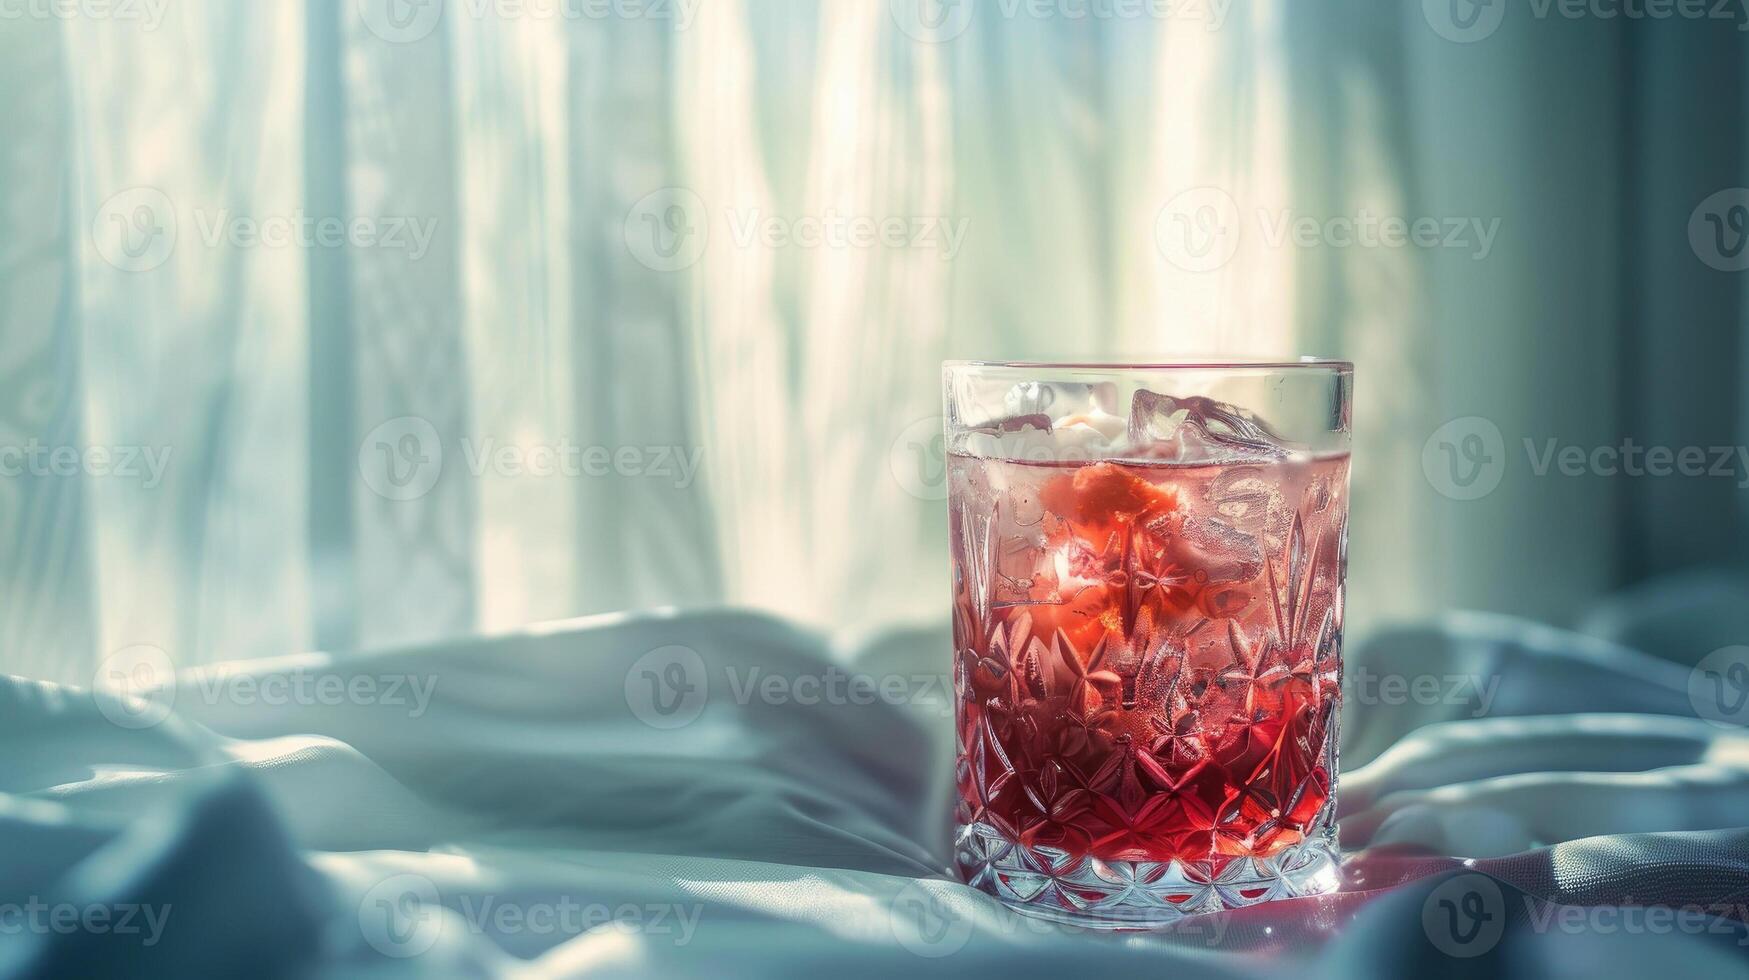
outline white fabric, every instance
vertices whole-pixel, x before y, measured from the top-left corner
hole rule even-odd
[[[150,642],[183,666],[316,649],[377,648],[593,612],[715,602],[760,607],[822,628],[938,616],[946,590],[937,363],[944,357],[1137,358],[1191,353],[1347,355],[1356,361],[1355,628],[1460,602],[1558,616],[1606,583],[1615,493],[1600,482],[1528,482],[1519,468],[1490,499],[1457,508],[1414,465],[1431,431],[1453,415],[1495,417],[1516,449],[1515,421],[1554,402],[1570,415],[1530,428],[1585,445],[1607,442],[1615,388],[1603,383],[1546,395],[1553,379],[1612,377],[1594,358],[1617,347],[1595,331],[1615,319],[1594,278],[1607,262],[1553,243],[1606,243],[1613,189],[1576,162],[1610,158],[1606,132],[1566,135],[1552,163],[1491,141],[1616,96],[1604,79],[1618,48],[1489,44],[1454,51],[1418,15],[1273,0],[1155,5],[1171,17],[1017,16],[1038,4],[964,3],[965,32],[935,42],[905,33],[907,3],[651,3],[688,18],[505,15],[598,4],[448,2],[416,40],[397,39],[389,14],[441,9],[404,0],[117,4],[161,15],[148,26],[123,17],[11,18],[0,36],[0,129],[17,152],[0,156],[1,445],[142,447],[171,454],[162,479],[0,479],[0,577],[0,669],[79,684],[116,649]],[[1300,247],[1270,241],[1284,221],[1361,215],[1507,220],[1489,262],[1462,250]],[[693,480],[473,475],[463,440],[482,446],[668,447],[703,455]],[[963,227],[960,248],[811,248],[739,239],[749,221],[822,219],[832,214]],[[410,218],[433,232],[420,249],[239,246],[223,220],[280,221],[308,217]],[[1246,220],[1231,261],[1211,272],[1179,267],[1159,245],[1162,210],[1183,191],[1226,190]],[[417,500],[384,500],[361,474],[380,426],[408,416],[427,421],[443,447],[442,477]],[[642,201],[665,187],[689,189],[708,211],[709,243],[684,269],[641,262]],[[158,191],[178,234],[163,264],[135,270],[107,236],[137,188]],[[1531,531],[1570,562],[1558,573],[1510,546]],[[1554,182],[1574,193],[1524,206],[1508,190]],[[1476,168],[1443,141],[1508,166]]]
[[[183,674],[172,693],[134,702],[16,678],[0,683],[0,908],[27,902],[169,906],[160,937],[26,933],[0,944],[0,975],[217,975],[312,971],[317,975],[996,976],[1255,974],[1314,967],[1334,975],[1393,975],[1464,966],[1527,977],[1576,968],[1716,976],[1745,969],[1742,897],[1749,879],[1749,735],[1694,718],[1683,668],[1598,640],[1498,617],[1454,616],[1437,627],[1391,632],[1349,655],[1341,803],[1347,882],[1342,893],[1195,919],[1164,933],[1093,937],[1015,917],[982,894],[945,880],[951,727],[942,698],[948,638],[928,630],[838,642],[757,614],[704,612],[595,618],[506,635],[338,660],[314,655]],[[1486,872],[1499,890],[1488,907],[1506,926],[1475,958],[1450,958],[1423,919],[1455,872]],[[1652,933],[1611,920],[1568,920],[1560,909],[1628,903],[1693,907],[1703,928]],[[696,652],[700,696],[653,713],[641,670],[672,662],[674,645]],[[1439,705],[1393,705],[1354,682],[1365,674],[1475,679],[1474,689],[1448,686]],[[829,677],[842,670],[877,681],[900,678],[884,697],[833,697]],[[270,692],[302,675],[378,685],[335,702],[314,679],[303,695]]]

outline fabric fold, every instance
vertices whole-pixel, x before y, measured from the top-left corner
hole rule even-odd
[[[1748,890],[1749,734],[1695,717],[1684,668],[1604,641],[1495,616],[1459,615],[1425,627],[1388,631],[1349,653],[1341,783],[1344,883],[1339,893],[1195,917],[1160,932],[1100,936],[1027,918],[947,878],[952,701],[944,632],[937,627],[831,638],[762,614],[706,610],[592,617],[488,637],[360,655],[318,654],[200,668],[129,696],[0,678],[0,828],[0,918],[41,905],[167,911],[156,934],[35,931],[0,950],[0,976],[300,973],[319,975],[955,976],[988,971],[1010,976],[1173,969],[1239,977],[1294,968],[1332,975],[1485,968],[1507,977],[1600,961],[1698,971],[1745,965]]]

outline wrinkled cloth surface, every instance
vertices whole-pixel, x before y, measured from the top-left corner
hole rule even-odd
[[[1597,638],[1499,617],[1468,614],[1381,634],[1347,653],[1340,800],[1345,882],[1339,893],[1193,918],[1154,933],[1091,934],[1020,916],[948,877],[952,739],[948,636],[931,628],[833,640],[757,614],[721,610],[595,617],[494,637],[342,658],[312,655],[185,672],[143,699],[12,678],[0,685],[0,977],[45,976],[1099,976],[1644,975],[1749,976],[1749,732],[1697,716],[1690,668]]]

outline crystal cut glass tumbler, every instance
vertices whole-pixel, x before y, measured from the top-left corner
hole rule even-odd
[[[1024,912],[1093,928],[1147,928],[1187,915],[1330,891],[1338,885],[1334,813],[1341,669],[1352,371],[1346,362],[1308,359],[1278,362],[1111,365],[949,361],[944,367],[953,589],[957,745],[955,859],[964,880]]]

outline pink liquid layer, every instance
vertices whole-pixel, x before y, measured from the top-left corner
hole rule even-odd
[[[958,747],[958,822],[990,824],[1011,840],[1106,860],[1199,862],[1216,873],[1236,856],[1269,856],[1329,826],[1338,710],[1348,458],[1344,455],[1197,466],[1157,463],[1040,464],[950,456]]]

